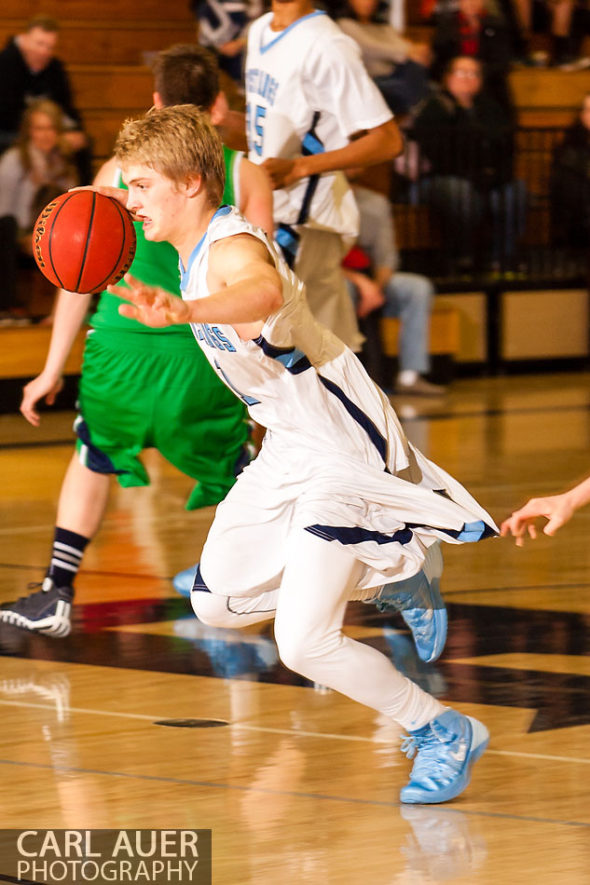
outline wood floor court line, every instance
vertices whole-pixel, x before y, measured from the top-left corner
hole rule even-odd
[[[281,790],[216,782],[201,781],[188,778],[179,778],[85,768],[55,764],[44,764],[0,759],[0,765],[12,765],[25,768],[42,769],[73,774],[84,774],[144,781],[151,781],[245,793],[256,793],[272,796],[290,796],[290,797],[356,805],[389,808],[402,808],[403,804],[398,801],[386,801],[347,796],[288,790]],[[483,811],[453,807],[449,805],[436,808],[437,813],[467,814],[473,817],[490,818],[590,829],[590,822],[549,818]]]
[[[228,721],[227,726],[231,729],[263,733],[284,735],[292,737],[321,739],[343,741],[363,742],[391,747],[397,750],[398,741],[393,739],[381,738],[374,736],[347,735],[335,733],[304,731],[300,729],[282,729]],[[485,754],[563,763],[590,765],[590,758],[554,755],[518,751],[496,750],[490,747]],[[167,717],[159,715],[137,714],[114,711],[74,707],[65,707],[67,713],[74,713],[131,719],[155,723]],[[28,702],[0,700],[0,706],[22,707],[54,711],[54,706],[47,704],[39,704]],[[0,764],[7,761],[0,759]]]

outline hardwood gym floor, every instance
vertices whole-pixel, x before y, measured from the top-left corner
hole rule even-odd
[[[236,634],[204,628],[192,617],[188,602],[174,593],[169,577],[198,558],[213,511],[183,512],[189,482],[152,453],[148,453],[151,488],[115,491],[100,535],[88,549],[78,580],[74,632],[66,640],[54,640],[5,627],[0,632],[0,770],[2,777],[1,828],[212,828],[215,885],[358,885],[421,885],[428,882],[586,884],[590,860],[590,511],[582,512],[553,539],[542,538],[519,549],[505,539],[445,549],[444,590],[450,617],[448,645],[439,663],[419,663],[401,622],[362,604],[350,605],[347,631],[389,654],[400,668],[434,694],[486,722],[491,732],[490,749],[476,766],[472,784],[457,801],[438,807],[401,807],[397,796],[411,765],[400,752],[397,727],[343,697],[310,685],[283,668],[277,658],[271,626]],[[397,402],[409,436],[424,452],[462,481],[499,521],[532,494],[561,490],[590,472],[590,375],[563,374],[456,381],[442,402]],[[55,502],[71,449],[71,413],[46,414],[40,431],[15,416],[0,416],[0,463],[3,493],[0,504],[0,602],[24,593],[28,582],[42,580],[52,536]],[[201,727],[167,727],[169,721],[188,720]]]

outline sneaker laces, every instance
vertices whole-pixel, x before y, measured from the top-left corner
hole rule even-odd
[[[402,739],[401,748],[401,752],[405,754],[408,759],[412,759],[420,748],[424,742],[420,740],[421,735],[414,735],[408,734]]]
[[[377,608],[381,612],[389,612],[392,604],[401,611],[410,602],[411,596],[409,593],[401,591],[397,593],[388,593],[385,598],[378,597],[370,600]]]
[[[40,582],[30,582],[26,585],[28,590],[33,590],[36,588],[41,588],[34,593],[29,593],[23,596],[18,597],[16,601],[11,605],[14,606],[21,603],[29,605],[33,600],[37,599],[43,595],[48,593],[52,590],[57,589],[52,581],[52,585],[45,588],[43,587],[47,578]]]
[[[447,776],[456,769],[446,754],[441,753],[442,743],[429,727],[427,733],[406,735],[401,744],[401,750],[408,759],[416,758],[411,773],[412,779],[419,780],[423,777],[436,779],[438,775]]]

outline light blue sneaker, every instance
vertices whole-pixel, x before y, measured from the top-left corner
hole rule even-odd
[[[400,801],[408,804],[434,804],[448,801],[459,795],[469,784],[472,766],[482,755],[489,743],[489,733],[486,727],[477,720],[449,709],[421,728],[409,734],[402,744],[402,751],[410,758],[416,757],[408,784],[401,789]]]
[[[174,588],[181,596],[190,597],[190,596],[197,570],[199,564],[196,564],[178,573],[173,577],[172,582]]]
[[[439,543],[435,543],[428,550],[423,568],[415,575],[405,580],[385,585],[378,597],[371,600],[381,612],[400,612],[403,619],[412,632],[417,652],[421,660],[428,663],[437,660],[444,648],[446,642],[448,621],[445,605],[440,592],[440,578],[443,567],[443,561]]]

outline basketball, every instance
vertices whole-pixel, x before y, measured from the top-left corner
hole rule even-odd
[[[32,239],[34,258],[43,275],[53,284],[69,291],[84,293],[96,293],[119,280],[128,270],[135,254],[136,240],[135,232],[130,214],[117,200],[90,190],[80,190],[60,195],[45,206],[35,223]]]

